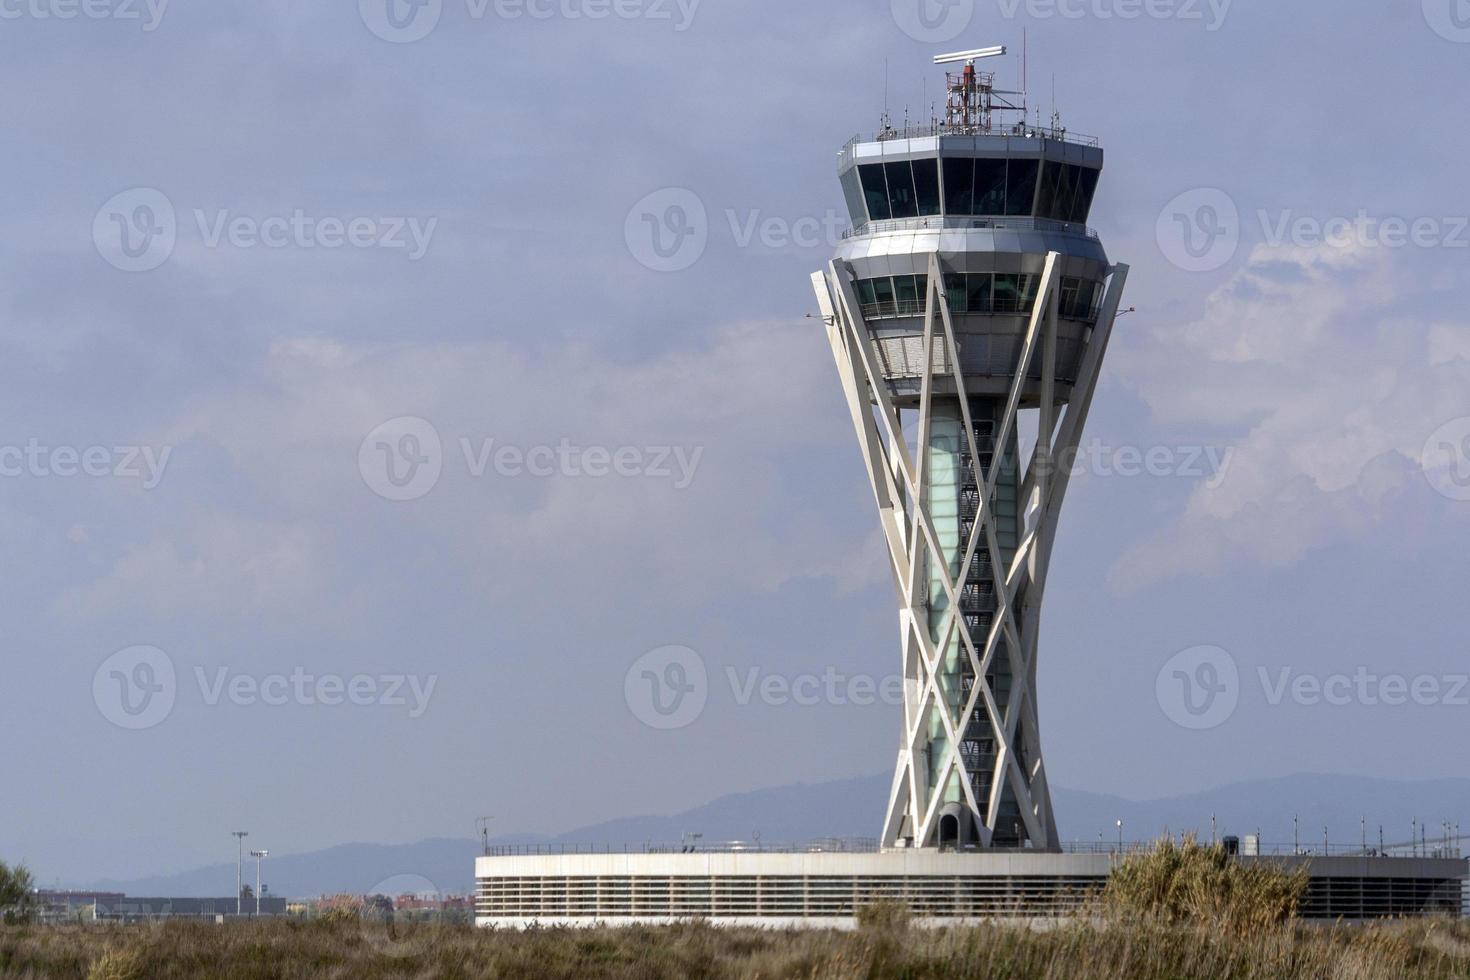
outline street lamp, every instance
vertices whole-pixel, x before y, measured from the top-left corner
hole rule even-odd
[[[1119,852],[1122,853],[1124,848],[1123,835],[1123,821],[1119,818],[1116,822],[1118,833]]]
[[[261,862],[269,854],[268,850],[262,849],[260,850],[253,850],[249,853],[257,859],[257,878],[255,892],[255,917],[259,919],[260,913],[261,891]]]
[[[241,904],[243,849],[243,839],[248,836],[248,832],[232,832],[232,836],[237,836],[237,885],[236,889],[237,903],[237,918],[242,914]]]

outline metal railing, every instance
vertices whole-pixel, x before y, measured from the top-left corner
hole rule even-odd
[[[690,840],[681,843],[647,842],[628,844],[594,843],[543,843],[492,846],[485,854],[491,857],[530,857],[699,853],[710,854],[762,853],[771,854],[833,853],[868,854],[881,851],[877,838],[823,838],[796,842],[787,841],[773,842],[756,839],[745,841],[720,841]],[[1242,844],[1241,857],[1296,857],[1417,858],[1465,860],[1464,852],[1457,846],[1431,843],[1429,847],[1369,848],[1365,851],[1360,845],[1295,845],[1287,843],[1262,843],[1248,853]],[[1111,841],[1065,841],[1060,849],[1067,854],[1132,855],[1146,852],[1155,847],[1157,841]],[[1030,849],[993,849],[989,851],[1024,852]]]
[[[629,844],[589,843],[566,843],[498,845],[489,848],[485,856],[496,857],[589,856],[596,855],[650,855],[692,853],[705,854],[766,853],[777,854],[828,853],[848,853],[857,854],[876,853],[880,850],[877,838],[823,838],[797,842],[770,842],[757,839],[746,841],[721,841],[689,840],[680,843],[648,842]]]
[[[988,132],[979,131],[976,127],[958,127],[945,122],[934,121],[927,123],[906,123],[901,127],[889,127],[873,134],[871,139],[865,139],[861,133],[855,135],[845,144],[840,152],[848,152],[854,146],[863,142],[887,142],[906,139],[922,139],[940,136],[972,137],[986,139],[1042,139],[1091,147],[1100,147],[1100,137],[1071,132],[1063,128],[1039,127],[1021,123],[995,128]]]
[[[1459,847],[1431,844],[1427,847],[1387,847],[1382,850],[1371,846],[1365,850],[1361,845],[1266,843],[1256,844],[1254,850],[1246,851],[1246,842],[1242,841],[1241,857],[1297,857],[1416,858],[1462,860],[1465,856]],[[1067,842],[1062,845],[1063,852],[1081,854],[1135,854],[1151,850],[1157,842],[1125,842],[1120,846],[1118,840],[1091,842]],[[1209,841],[1200,841],[1208,847]]]
[[[899,231],[928,230],[995,230],[1051,232],[1100,240],[1100,235],[1086,224],[1032,216],[986,216],[938,215],[925,217],[878,219],[859,224],[844,231],[842,235],[843,240],[860,235]]]

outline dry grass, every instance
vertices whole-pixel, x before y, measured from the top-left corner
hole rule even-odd
[[[1248,937],[1280,926],[1294,919],[1310,880],[1305,868],[1291,873],[1266,862],[1243,864],[1230,858],[1222,846],[1202,846],[1190,835],[1177,842],[1171,837],[1162,838],[1150,850],[1125,859],[1111,874],[1104,897],[1104,914],[1129,920],[1150,919],[1169,924],[1189,923],[1219,929],[1233,936]]]
[[[1112,919],[1068,923],[1040,932],[1001,926],[937,930],[910,928],[898,914],[873,915],[859,932],[724,930],[701,925],[586,931],[491,932],[465,927],[430,928],[392,936],[382,926],[282,921],[118,927],[16,927],[0,929],[0,977],[34,980],[191,980],[214,977],[232,980],[468,980],[474,978],[681,980],[688,978],[996,978],[1162,980],[1169,978],[1330,978],[1337,980],[1470,977],[1470,925],[1445,922],[1396,923],[1369,927],[1322,928],[1282,925],[1241,938],[1198,925]]]

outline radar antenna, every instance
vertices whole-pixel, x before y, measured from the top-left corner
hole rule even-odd
[[[1024,131],[1026,109],[1024,93],[996,89],[994,72],[976,72],[975,63],[979,60],[1003,56],[1008,52],[1005,45],[935,56],[936,66],[963,62],[964,66],[960,73],[946,73],[947,98],[945,127],[949,132],[961,134],[989,134],[994,132],[994,113],[999,112],[1020,112],[1021,119],[1016,128]],[[1008,97],[1020,97],[1020,105],[1010,101]]]

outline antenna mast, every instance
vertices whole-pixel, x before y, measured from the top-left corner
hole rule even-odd
[[[1024,93],[1000,90],[994,88],[995,74],[991,72],[978,72],[975,67],[976,60],[1004,56],[1008,50],[1003,46],[987,48],[935,57],[935,65],[941,65],[964,62],[962,73],[946,73],[947,102],[945,126],[949,131],[964,134],[988,134],[993,132],[993,114],[998,111],[1012,111],[1021,113],[1023,124],[1026,110]],[[1023,101],[1018,105],[1007,100],[1006,96],[1021,96]]]

